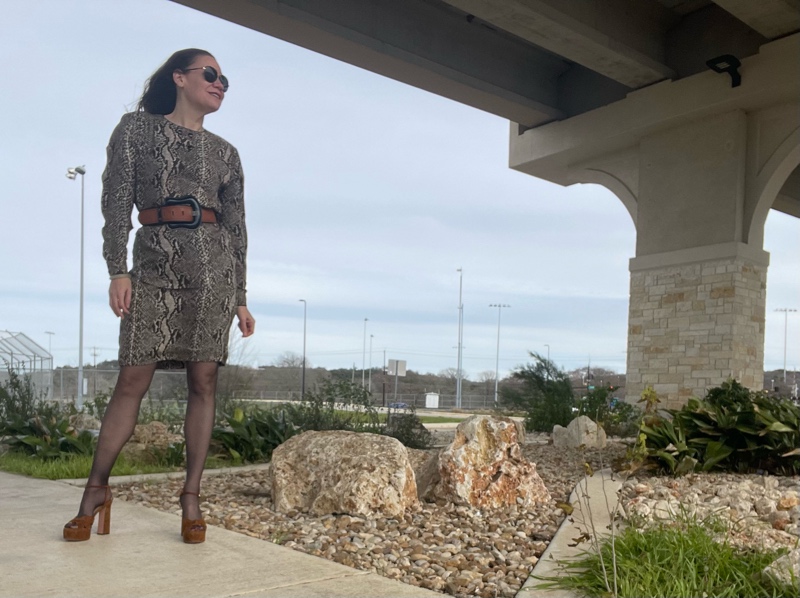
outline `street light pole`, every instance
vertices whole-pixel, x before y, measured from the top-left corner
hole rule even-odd
[[[546,376],[546,380],[550,381],[549,380],[550,360],[550,345],[548,344],[543,345],[548,348],[547,349],[547,359]]]
[[[301,399],[304,399],[305,391],[306,363],[306,343],[307,321],[307,303],[305,299],[300,299],[299,302],[302,302],[304,305],[303,332],[303,351],[302,364],[301,387]]]
[[[73,181],[79,174],[81,177],[81,221],[80,244],[80,305],[79,328],[79,352],[78,375],[78,393],[76,403],[78,409],[82,409],[83,395],[83,344],[84,300],[84,196],[85,166],[76,166],[68,169],[66,176]]]
[[[366,350],[367,326],[368,318],[364,318],[364,330],[363,339],[362,362],[362,388],[366,387],[365,386],[366,361]]]
[[[371,385],[372,363],[373,339],[374,335],[370,333],[369,354],[369,365],[368,386],[368,390],[371,394]]]
[[[785,385],[787,381],[787,354],[788,312],[797,312],[797,309],[785,308],[779,308],[774,311],[784,313],[784,356],[783,375],[783,379]]]
[[[455,405],[459,410],[462,406],[462,382],[463,336],[463,304],[462,300],[463,280],[463,271],[461,267],[456,270],[459,274],[459,291],[458,314],[458,344],[457,365],[456,398]]]
[[[498,309],[497,343],[496,361],[495,382],[494,402],[496,407],[498,403],[499,366],[500,331],[501,312],[502,308],[510,308],[510,305],[506,304],[490,304],[489,307],[497,307]]]

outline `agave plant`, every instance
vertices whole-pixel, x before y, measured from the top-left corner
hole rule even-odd
[[[769,397],[763,393],[751,391],[730,378],[719,387],[710,390],[704,400],[693,398],[680,410],[667,410],[667,416],[655,416],[647,418],[640,431],[645,434],[649,456],[670,472],[678,474],[693,471],[723,470],[728,471],[765,471],[782,474],[800,473],[800,409],[788,400]]]

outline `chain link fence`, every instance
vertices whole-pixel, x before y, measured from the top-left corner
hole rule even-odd
[[[220,369],[217,397],[220,398],[258,402],[280,402],[301,400],[301,377],[291,368],[279,368],[284,371],[260,376],[250,368],[240,368],[236,366],[227,366]],[[403,392],[403,384],[399,383],[397,395],[388,389],[384,392],[380,385],[373,385],[372,397],[374,406],[387,407],[396,403],[419,409],[426,408],[426,397],[431,394],[438,395],[438,410],[452,410],[457,406],[455,393]],[[181,402],[186,400],[186,374],[184,370],[157,370],[144,400],[160,402]],[[118,374],[117,369],[102,369],[84,368],[84,401],[90,401],[99,396],[109,396],[113,391]],[[78,395],[77,380],[77,368],[56,368],[52,375],[52,399],[74,403]],[[493,393],[478,394],[462,394],[461,408],[467,410],[490,410],[495,406]],[[306,390],[310,391],[325,377],[320,371],[308,371]]]

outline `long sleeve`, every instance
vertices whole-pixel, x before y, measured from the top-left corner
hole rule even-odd
[[[135,193],[135,160],[132,139],[134,120],[134,114],[130,113],[123,116],[120,122],[112,133],[107,150],[107,163],[102,178],[103,189],[101,199],[101,208],[105,223],[102,230],[103,240],[103,257],[105,258],[110,276],[115,277],[127,274],[127,246],[129,234],[132,229],[131,216]]]
[[[230,165],[231,169],[230,178],[222,188],[220,194],[222,224],[229,232],[234,260],[236,283],[236,300],[238,306],[246,306],[246,269],[247,235],[245,221],[244,192],[244,177],[238,152],[232,148],[231,160]]]

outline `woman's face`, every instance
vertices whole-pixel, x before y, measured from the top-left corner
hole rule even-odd
[[[173,76],[180,97],[194,109],[205,115],[217,111],[221,106],[225,93],[219,76],[223,72],[214,57],[206,55],[199,55],[184,72],[176,71]],[[202,67],[212,67],[217,74],[216,79],[212,82],[208,82],[206,78],[206,70]]]

